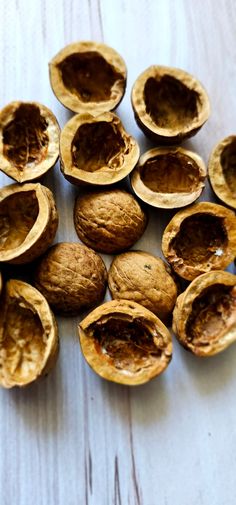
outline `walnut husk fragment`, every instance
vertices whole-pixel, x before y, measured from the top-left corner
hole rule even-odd
[[[88,363],[97,374],[110,381],[132,386],[142,384],[147,382],[164,371],[171,360],[172,352],[172,346],[171,335],[164,325],[152,312],[133,301],[121,300],[113,300],[102,305],[89,314],[80,324],[78,328],[82,353]]]
[[[130,248],[143,234],[147,224],[147,217],[137,201],[132,195],[123,190],[114,189],[112,190],[106,190],[88,193],[82,196],[78,196],[75,203],[74,212],[74,218],[75,228],[78,235],[82,242],[97,251],[108,253],[116,253]]]
[[[112,184],[119,181],[129,174],[136,164],[139,157],[139,148],[137,143],[133,137],[127,134],[118,116],[110,112],[106,112],[95,116],[87,113],[75,115],[63,128],[60,139],[61,169],[63,174],[71,183],[78,184],[105,185]]]
[[[153,65],[145,70],[136,80],[133,87],[131,97],[135,118],[138,125],[147,136],[161,144],[166,143],[170,144],[183,142],[183,140],[196,134],[209,117],[210,111],[210,107],[208,95],[202,85],[195,77],[180,69],[171,67]]]
[[[19,264],[27,263],[33,260],[42,254],[49,246],[52,242],[56,233],[58,224],[58,215],[54,199],[50,190],[39,183],[27,183],[20,185],[16,183],[4,187],[0,189],[0,262],[5,262]]]
[[[159,208],[166,208],[168,209],[186,206],[196,200],[200,195],[205,186],[204,181],[206,177],[206,167],[201,157],[195,153],[180,147],[173,147],[163,148],[158,147],[150,150],[143,154],[140,159],[138,164],[131,174],[131,184],[134,191],[140,199],[152,206]]]
[[[54,365],[58,354],[59,346],[57,325],[54,317],[45,298],[33,287],[26,283],[18,280],[11,280],[6,283],[1,299],[0,308],[0,384],[2,387],[9,388],[16,386],[25,386],[37,380],[48,373]]]
[[[45,106],[37,102],[30,102],[14,101],[9,104],[0,111],[0,169],[7,175],[20,183],[37,180],[45,174],[48,170],[54,166],[59,156],[59,139],[60,129],[57,121],[53,113]]]
[[[192,280],[199,275],[212,270],[217,270],[226,268],[234,259],[236,255],[236,217],[233,211],[220,205],[208,202],[200,202],[178,212],[171,220],[164,231],[162,241],[162,248],[164,256],[171,265],[176,273],[183,278],[188,280]]]
[[[236,209],[236,135],[231,135],[220,141],[214,148],[210,156],[208,167],[209,177],[212,188],[214,192],[221,201],[233,208]]]
[[[169,272],[170,268],[166,265],[162,259],[146,252],[142,251],[129,251],[116,257],[112,263],[108,273],[108,285],[113,299],[121,299],[132,300],[142,305],[154,313],[162,320],[166,321],[170,315],[176,302],[177,294],[177,287],[172,277]]]
[[[112,48],[104,44],[91,41],[83,41],[70,44],[64,48],[53,58],[49,64],[50,81],[54,93],[60,102],[66,107],[74,112],[83,113],[87,112],[99,114],[106,111],[110,111],[116,108],[122,99],[125,91],[127,74],[126,66],[124,61],[120,55]]]
[[[236,340],[236,276],[227,272],[221,271],[214,271],[201,275],[194,280],[178,298],[173,314],[173,330],[181,344],[188,350],[196,355],[205,357],[214,355],[224,350]]]

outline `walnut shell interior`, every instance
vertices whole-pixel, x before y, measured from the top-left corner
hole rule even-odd
[[[14,386],[24,386],[31,383],[47,373],[53,366],[57,356],[58,350],[58,335],[57,326],[54,318],[44,297],[33,287],[21,281],[11,280],[6,284],[5,291],[1,300],[0,311],[0,385],[6,388],[10,388]]]
[[[172,353],[171,337],[167,329],[155,315],[135,302],[122,300],[108,302],[93,311],[79,324],[79,332],[81,348],[85,358],[94,371],[104,378],[121,384],[136,385],[144,383],[164,371],[170,361]]]
[[[220,200],[235,209],[236,209],[236,136],[232,135],[223,139],[216,145],[211,154],[208,167],[209,169],[209,177],[212,188],[215,193]]]
[[[199,197],[204,187],[204,182],[206,175],[206,169],[203,161],[197,154],[180,147],[174,148],[155,148],[148,151],[141,156],[138,164],[131,174],[131,184],[136,194],[145,202],[155,207],[162,208],[173,208],[182,207],[191,203]]]

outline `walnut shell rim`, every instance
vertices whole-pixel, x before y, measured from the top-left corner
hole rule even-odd
[[[65,107],[74,112],[82,113],[89,112],[94,113],[95,109],[97,114],[115,109],[121,101],[125,92],[127,75],[127,71],[125,63],[122,57],[112,48],[106,44],[89,41],[81,41],[79,42],[71,43],[59,51],[52,59],[49,63],[49,76],[52,89],[56,97]],[[99,55],[113,71],[117,72],[119,77],[114,82],[110,90],[110,97],[106,100],[85,102],[77,95],[69,90],[64,84],[59,67],[66,59],[84,53],[95,53]]]
[[[236,209],[236,203],[235,178],[234,174],[235,168],[235,161],[231,160],[232,168],[230,165],[230,160],[227,164],[227,153],[229,157],[236,156],[236,135],[232,135],[225,138],[215,145],[211,153],[208,164],[208,170],[209,178],[212,189],[218,198],[224,203],[232,208]],[[231,167],[231,175],[229,172]]]
[[[175,208],[182,207],[194,202],[201,194],[205,186],[204,181],[206,177],[207,173],[205,165],[201,157],[197,154],[181,147],[159,147],[148,150],[141,156],[137,166],[134,169],[130,177],[132,187],[137,196],[143,201],[156,208],[170,209]],[[179,160],[179,165],[191,165],[192,171],[191,177],[187,173],[188,180],[184,181],[185,191],[175,191],[172,192],[155,190],[156,182],[154,178],[152,185],[145,184],[143,176],[145,170],[145,177],[148,177],[148,166],[145,165],[151,161],[158,163],[158,156],[161,160],[166,157],[168,160],[168,156],[176,158],[177,163]],[[187,184],[190,178],[194,179],[194,175],[195,175],[195,187],[193,190],[186,191]],[[170,169],[170,179],[173,185],[173,175]],[[158,175],[158,167],[152,168],[152,170],[157,173]],[[178,184],[178,177],[176,177],[176,183],[175,187],[177,190]],[[197,167],[199,174],[195,174],[196,170]],[[181,179],[181,173],[179,173],[180,183]],[[188,167],[188,173],[191,169]],[[196,179],[198,180],[196,184]]]
[[[131,101],[136,121],[138,125],[146,135],[152,139],[161,143],[180,143],[185,139],[195,135],[207,120],[210,114],[210,105],[208,96],[206,91],[200,82],[194,76],[183,70],[178,68],[165,66],[152,65],[139,75],[133,86],[131,94]],[[144,95],[147,83],[149,79],[153,80],[158,83],[157,78],[161,80],[168,78],[169,82],[170,92],[174,82],[176,88],[173,89],[174,95],[179,92],[180,98],[180,102],[183,101],[183,94],[188,92],[188,98],[191,94],[195,101],[195,112],[188,122],[183,112],[182,117],[181,124],[173,126],[167,122],[167,126],[162,126],[157,124],[146,109],[146,105]],[[185,106],[187,112],[190,108],[187,102]],[[165,97],[168,104],[168,88]],[[164,118],[166,113],[164,109],[162,113]],[[178,91],[179,85],[183,91]],[[176,113],[172,115],[176,117]]]
[[[201,346],[190,338],[188,325],[193,309],[194,304],[209,292],[209,288],[220,286],[228,287],[236,288],[236,276],[228,272],[216,270],[201,275],[194,279],[187,288],[177,299],[173,314],[173,330],[179,342],[183,347],[197,356],[204,357],[209,357],[219,353],[226,349],[231,344],[236,341],[236,317],[231,314],[226,318],[219,310],[216,305],[215,313],[219,312],[219,317],[226,325],[230,323],[230,328],[226,327],[226,332],[215,340],[209,339],[209,343],[203,342]],[[234,314],[236,304],[235,295],[233,302]],[[222,294],[222,299],[218,301],[224,305],[224,299]],[[201,309],[202,312],[207,310],[207,306]],[[198,311],[196,318],[200,313]],[[204,329],[201,333],[204,335]],[[219,321],[217,326],[220,326]],[[227,314],[227,307],[225,311]],[[211,323],[209,318],[209,325]]]
[[[91,114],[78,114],[69,120],[61,131],[60,142],[61,166],[61,170],[65,178],[70,182],[77,185],[84,184],[101,186],[113,184],[123,179],[132,171],[138,160],[140,151],[136,140],[126,132],[120,119],[116,114],[109,112],[105,112],[95,116]],[[102,129],[105,123],[109,129],[107,132],[107,143],[104,138],[105,148],[109,142],[109,136],[114,135],[114,142],[118,141],[114,151],[114,147],[112,153],[112,143],[111,146],[111,156],[108,162],[106,158],[109,155],[106,153],[104,164],[93,171],[86,170],[86,160],[84,164],[80,162],[80,168],[76,165],[73,150],[73,144],[77,134],[85,127],[88,128],[95,127]],[[102,152],[102,146],[98,145],[100,157]],[[85,150],[92,149],[92,146],[85,146]],[[82,152],[79,157],[84,157]],[[96,158],[93,165],[96,166]],[[80,147],[80,152],[84,149]],[[101,143],[100,139],[97,144]],[[97,162],[99,164],[99,156]]]
[[[110,381],[125,385],[133,386],[144,384],[163,372],[170,362],[172,355],[172,342],[170,333],[165,326],[152,312],[133,301],[119,300],[112,300],[102,305],[89,314],[79,325],[78,329],[81,348],[84,358],[92,369],[101,377]],[[93,335],[94,328],[104,325],[111,321],[114,322],[120,321],[121,325],[131,324],[133,322],[150,333],[154,346],[160,354],[154,362],[149,366],[145,365],[134,372],[125,369],[121,370],[114,365],[114,361]]]
[[[44,105],[38,102],[13,101],[3,108],[0,112],[0,170],[10,177],[20,183],[37,180],[47,173],[56,163],[59,157],[59,142],[60,128],[56,118],[50,109]],[[19,148],[19,138],[16,138],[18,133],[14,132],[14,122],[19,124],[15,126],[16,131],[20,129],[20,125],[24,120],[24,115],[26,115],[27,128],[31,128],[36,138],[31,139],[31,149],[34,150],[34,143],[36,146],[36,154],[34,151],[33,161],[28,161],[22,165],[20,161]],[[12,154],[7,155],[5,147],[4,137],[10,142],[9,151]],[[44,135],[43,141],[37,134],[37,128],[42,130],[40,133]],[[33,116],[39,113],[40,119],[37,117],[35,121],[37,126],[33,125]],[[14,161],[14,157],[18,157],[18,162]],[[10,127],[13,122],[13,133]],[[4,133],[7,128],[9,134]],[[21,143],[25,144],[25,137]],[[14,139],[16,144],[14,153]],[[30,151],[27,155],[30,159]],[[19,116],[17,120],[16,115]]]

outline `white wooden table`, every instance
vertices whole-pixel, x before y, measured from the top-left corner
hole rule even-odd
[[[56,368],[46,380],[23,390],[0,391],[0,505],[235,505],[236,494],[236,345],[216,357],[203,361],[188,354],[174,341],[174,359],[165,374],[146,385],[131,389],[106,382],[94,374],[83,360],[78,343],[76,325],[78,320],[60,318],[61,353]],[[36,100],[50,107],[63,125],[70,115],[55,98],[49,85],[48,62],[62,47],[73,41],[91,39],[104,42],[113,47],[124,57],[129,70],[126,95],[118,110],[127,130],[137,138],[143,152],[150,144],[136,126],[130,104],[130,89],[137,76],[151,64],[163,64],[183,68],[198,77],[206,87],[210,96],[212,111],[210,119],[197,136],[187,143],[189,147],[201,154],[206,162],[213,145],[225,136],[235,133],[236,123],[236,6],[233,0],[129,0],[10,0],[1,0],[0,58],[1,62],[0,107],[15,99]],[[54,190],[60,214],[60,224],[56,241],[77,240],[73,225],[72,210],[77,189],[65,181],[57,168],[46,177],[45,183]],[[161,233],[171,214],[158,211],[151,214],[147,232],[136,246],[159,255]],[[12,182],[6,176],[0,175],[1,186]],[[202,200],[212,198],[209,188],[203,193]],[[111,258],[106,257],[108,266]]]

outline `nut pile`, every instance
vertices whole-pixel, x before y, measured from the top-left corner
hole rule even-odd
[[[58,100],[75,114],[60,132],[57,120],[48,108],[37,102],[12,102],[0,111],[0,169],[17,182],[0,188],[0,385],[7,388],[30,384],[49,372],[55,363],[59,347],[57,324],[52,311],[65,316],[85,315],[78,327],[81,350],[88,364],[103,378],[126,385],[143,384],[164,371],[172,358],[172,337],[167,327],[173,318],[173,331],[182,346],[198,356],[211,356],[223,350],[236,340],[236,276],[223,270],[236,258],[236,215],[232,209],[236,209],[236,136],[229,136],[216,145],[209,159],[209,179],[214,192],[224,205],[206,202],[194,203],[204,189],[207,170],[200,156],[177,145],[196,133],[209,118],[210,106],[206,91],[198,80],[183,70],[155,65],[145,70],[133,85],[131,100],[135,118],[142,131],[154,141],[154,148],[141,155],[137,141],[127,133],[120,119],[113,111],[124,97],[127,75],[126,66],[119,53],[104,44],[87,41],[71,44],[60,51],[49,64],[51,86]],[[62,175],[79,189],[74,205],[74,225],[80,241],[52,244],[58,227],[58,213],[52,192],[38,181],[57,161],[59,156]],[[129,250],[142,237],[148,223],[148,205],[158,209],[178,209],[162,234],[162,252],[168,263],[146,251]],[[5,279],[6,263],[18,265],[32,264],[34,286],[21,280]],[[113,185],[128,176],[135,195]],[[108,272],[99,253],[116,254]],[[112,300],[102,304],[108,284]],[[182,279],[190,283],[182,290]]]

